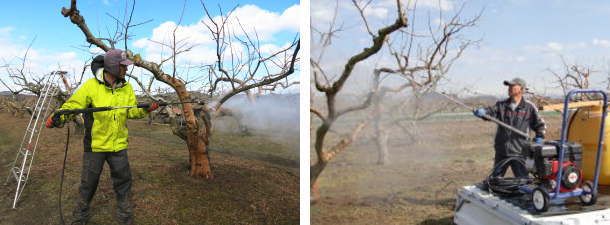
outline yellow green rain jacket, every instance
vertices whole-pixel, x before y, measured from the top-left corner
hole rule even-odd
[[[128,130],[126,126],[126,119],[136,119],[143,118],[149,114],[146,110],[138,108],[125,108],[106,111],[87,113],[83,114],[85,129],[84,146],[85,152],[117,152],[126,149],[128,145]],[[104,82],[103,75],[103,69],[98,69],[95,77],[88,80],[60,107],[60,110],[73,109],[79,109],[97,107],[112,107],[138,105],[133,88],[128,82],[123,82],[117,86],[114,90]]]

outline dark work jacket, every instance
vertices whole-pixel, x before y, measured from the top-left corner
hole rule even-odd
[[[496,102],[495,106],[486,107],[486,113],[491,116],[526,133],[529,133],[530,129],[534,131],[536,137],[544,138],[546,126],[544,120],[539,116],[537,108],[532,102],[522,99],[513,112],[510,106],[510,97],[508,99]],[[496,157],[522,156],[522,148],[527,142],[526,138],[501,126],[498,125],[494,143],[494,147],[496,152]]]

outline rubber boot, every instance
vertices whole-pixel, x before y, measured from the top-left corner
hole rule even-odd
[[[89,220],[91,216],[89,212],[89,204],[82,200],[78,200],[76,204],[76,207],[73,212],[73,219],[71,225],[86,225]]]

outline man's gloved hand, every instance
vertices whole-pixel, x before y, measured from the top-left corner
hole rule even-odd
[[[48,128],[61,127],[61,119],[59,115],[53,115],[55,114],[51,115],[50,115],[45,123],[45,126]]]
[[[159,107],[159,104],[155,103],[152,103],[152,105],[151,103],[147,109],[148,112],[151,112],[155,110]]]
[[[540,137],[536,137],[533,141],[536,143],[540,144],[544,143],[544,139]]]
[[[481,108],[474,110],[473,113],[475,116],[480,117],[482,118],[485,114],[486,116],[486,110],[482,108]]]

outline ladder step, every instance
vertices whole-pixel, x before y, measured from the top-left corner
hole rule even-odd
[[[12,172],[16,181],[19,182],[19,177],[21,173],[21,170],[17,167],[13,167],[12,170]],[[27,174],[23,174],[21,178],[21,182],[25,181],[26,177]]]
[[[25,156],[32,155],[32,152],[27,149],[23,149],[19,151],[21,152],[20,153]]]
[[[14,176],[15,180],[19,180],[18,179],[20,173],[19,169],[20,170],[19,168],[15,167],[14,166],[11,170],[11,171]]]

